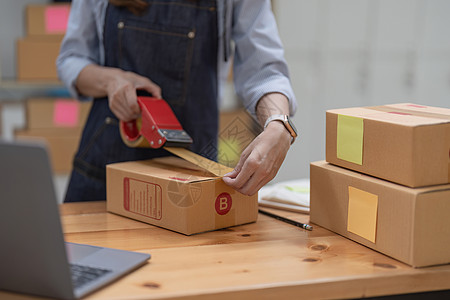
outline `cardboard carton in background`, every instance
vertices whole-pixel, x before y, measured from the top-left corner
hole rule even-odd
[[[52,166],[53,171],[56,173],[61,173],[68,174],[72,169],[72,164],[73,158],[78,147],[81,134],[81,128],[48,128],[44,129],[33,129],[19,130],[15,131],[15,139],[35,140],[44,141],[47,145]]]
[[[68,18],[70,10],[70,4],[62,4],[31,4],[27,5],[25,13],[26,25],[26,31],[28,36],[49,36],[47,35],[63,36],[66,30]]]
[[[83,127],[87,118],[91,106],[91,102],[81,102],[75,99],[61,98],[31,98],[26,100],[26,106],[27,128],[30,129],[38,129],[51,128],[64,127],[66,128]]]
[[[56,65],[56,60],[59,54],[60,46],[63,38],[53,37],[35,38],[29,37],[17,40],[17,76],[18,80],[45,80],[54,81],[58,80]]]
[[[336,109],[327,111],[326,118],[326,161],[350,169],[411,187],[417,187],[450,183],[450,109],[438,108],[405,103],[375,107]]]
[[[364,245],[415,267],[422,267],[450,263],[450,184],[419,188],[410,188],[336,166],[323,161],[311,163],[310,221]]]
[[[194,234],[256,221],[258,209],[257,196],[246,196],[237,192],[225,184],[221,178],[210,174],[191,163],[175,157],[167,157],[144,161],[134,161],[107,165],[107,211],[168,229],[188,235]]]

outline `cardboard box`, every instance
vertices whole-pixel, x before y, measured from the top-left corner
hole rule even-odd
[[[415,267],[420,267],[450,263],[450,184],[421,188],[410,188],[356,172],[321,161],[311,163],[310,176],[311,183],[310,200],[310,221],[364,245]]]
[[[70,4],[60,4],[53,4],[49,5],[41,4],[31,4],[27,5],[25,14],[26,16],[26,31],[28,36],[38,36],[49,35],[64,36],[67,26],[68,19],[70,11]]]
[[[56,128],[61,127],[70,128],[83,127],[87,118],[91,106],[91,102],[81,102],[74,99],[60,98],[32,98],[27,100],[26,105],[27,127],[29,129],[33,129]]]
[[[438,108],[405,103],[372,107],[337,109],[326,111],[326,161],[350,169],[411,187],[415,187],[444,184],[450,182],[450,109]]]
[[[257,221],[257,211],[258,213],[257,195],[251,196],[246,196],[237,192],[225,184],[221,178],[210,174],[191,163],[175,157],[167,157],[158,159],[111,164],[107,166],[107,211],[168,229],[188,235]]]
[[[56,60],[58,56],[62,39],[55,37],[51,37],[33,38],[30,37],[17,40],[17,78],[20,80],[58,80],[56,65]]]
[[[35,140],[44,141],[47,145],[49,152],[52,168],[55,173],[67,173],[71,172],[73,159],[78,147],[82,130],[81,128],[51,128],[47,129],[42,129],[20,130],[15,131],[15,137],[18,139]]]

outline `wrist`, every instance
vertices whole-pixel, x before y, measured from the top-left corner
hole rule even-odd
[[[276,137],[278,137],[282,140],[285,140],[290,146],[292,143],[293,139],[291,135],[282,122],[278,121],[273,121],[269,123],[268,123],[266,127],[265,126],[264,131],[272,134]]]
[[[125,71],[121,70],[122,69],[107,67],[103,67],[101,75],[101,79],[103,90],[104,88],[105,93],[109,94],[110,92],[115,90],[120,83],[121,79],[125,77]]]
[[[291,144],[294,142],[297,136],[297,131],[292,121],[290,120],[289,115],[285,115],[277,114],[276,115],[272,115],[267,118],[264,125],[264,128],[267,128],[270,124],[275,123],[281,124],[284,128],[287,133],[291,136]]]

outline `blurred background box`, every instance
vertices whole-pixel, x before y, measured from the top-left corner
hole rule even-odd
[[[35,129],[64,127],[68,128],[83,127],[89,112],[91,106],[91,102],[81,102],[75,99],[63,98],[31,98],[26,101],[26,109],[27,129]]]
[[[47,5],[43,4],[29,4],[26,8],[26,31],[28,36],[57,35],[63,36],[65,32],[67,27],[67,23],[70,11],[70,4],[51,4]]]
[[[15,137],[16,139],[36,141],[46,142],[49,152],[53,171],[59,174],[63,173],[66,174],[71,171],[73,158],[78,147],[82,128],[48,128],[46,129],[35,129],[15,130]]]
[[[30,37],[19,39],[17,42],[17,80],[45,80],[54,81],[58,80],[56,65],[56,60],[58,56],[62,40],[62,37],[44,36],[40,37]]]

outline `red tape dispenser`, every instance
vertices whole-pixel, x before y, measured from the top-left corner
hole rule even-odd
[[[120,132],[123,142],[130,147],[148,147],[156,149],[160,148],[164,146],[171,147],[186,147],[192,144],[193,140],[183,129],[172,110],[165,100],[144,96],[138,96],[137,99],[141,109],[141,118],[127,122],[120,121]]]

